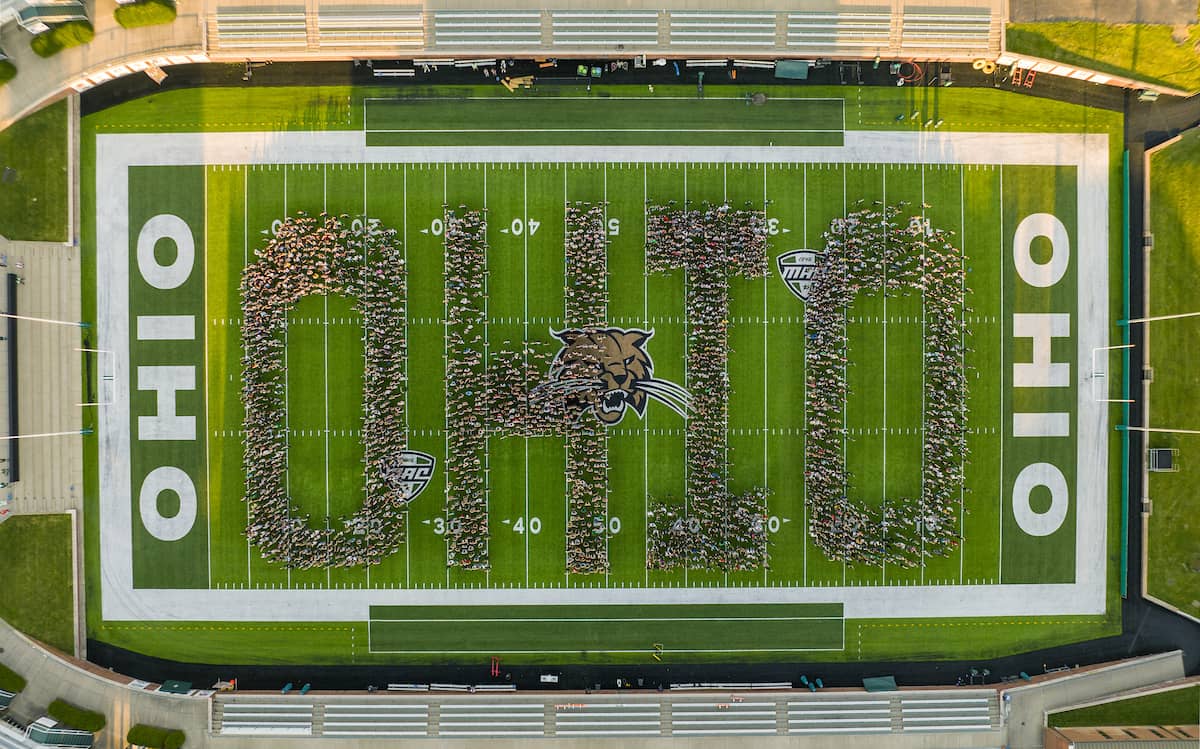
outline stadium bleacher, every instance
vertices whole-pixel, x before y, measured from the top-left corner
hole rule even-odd
[[[305,10],[303,6],[278,6],[268,12],[226,9],[217,9],[215,39],[217,45],[222,48],[295,48],[306,47],[308,43]]]
[[[330,47],[369,47],[373,46],[422,48],[424,44],[424,18],[420,12],[403,12],[381,11],[359,12],[339,8],[335,9],[322,9],[317,20],[320,45]]]
[[[873,50],[885,51],[891,45],[892,15],[889,7],[863,7],[851,12],[794,12],[788,14],[787,31],[787,43],[789,47],[831,52],[845,49],[854,54],[865,54]]]
[[[221,733],[229,734],[268,735],[312,735],[314,706],[311,702],[287,701],[239,702],[223,703],[220,718]]]
[[[425,704],[407,704],[368,702],[349,703],[331,702],[324,706],[322,736],[357,738],[387,738],[411,736],[427,736],[429,731],[429,706]]]
[[[348,739],[427,737],[475,738],[686,736],[820,735],[966,731],[987,732],[1000,729],[999,699],[994,690],[976,689],[865,692],[723,689],[689,683],[672,689],[667,696],[645,692],[588,695],[584,701],[564,701],[565,695],[526,695],[478,694],[480,686],[395,684],[389,687],[413,688],[415,693],[384,692],[368,699],[335,696],[277,697],[218,695],[214,701],[213,733],[234,735],[334,737]],[[447,689],[457,687],[478,692],[471,696]]]
[[[475,737],[484,736],[503,737],[540,736],[545,735],[545,721],[546,705],[541,702],[468,702],[443,703],[440,707],[439,736]]]
[[[654,703],[589,703],[557,704],[554,716],[556,736],[584,737],[589,736],[659,736],[662,731],[662,706]]]
[[[551,11],[553,42],[556,47],[619,47],[623,45],[658,47],[659,28],[659,11],[632,11]]]
[[[772,47],[776,45],[777,25],[777,14],[772,12],[672,11],[668,14],[670,41],[673,46],[700,47],[718,46],[725,47]]]
[[[538,47],[542,42],[542,23],[540,10],[526,11],[438,11],[433,14],[434,45],[440,47],[471,47],[484,48],[507,47]]]

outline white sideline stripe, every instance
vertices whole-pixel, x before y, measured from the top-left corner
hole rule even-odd
[[[1108,344],[1108,229],[1109,139],[1106,134],[847,131],[841,147],[697,146],[524,146],[366,147],[362,131],[102,134],[96,135],[96,244],[99,264],[108,274],[97,290],[97,334],[114,353],[115,401],[100,413],[98,423],[102,618],[113,621],[296,621],[315,622],[368,621],[370,605],[494,605],[652,603],[793,603],[843,601],[845,618],[1005,617],[1101,614],[1105,611],[1107,531],[1108,422],[1106,405],[1092,401],[1087,387],[1079,387],[1076,407],[1075,556],[1073,583],[972,586],[696,588],[376,589],[294,590],[287,589],[145,590],[133,588],[133,519],[130,449],[129,168],[134,165],[330,163],[630,163],[708,162],[785,164],[789,163],[992,164],[1064,165],[1077,167],[1077,237],[1074,243],[1078,291],[1077,362],[1090,361],[1092,350]]]

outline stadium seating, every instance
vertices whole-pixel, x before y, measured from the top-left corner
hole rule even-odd
[[[776,705],[774,701],[742,702],[734,703],[724,702],[680,702],[671,704],[671,730],[673,735],[749,735],[756,734],[777,735]]]
[[[311,703],[297,702],[275,702],[250,703],[234,702],[223,703],[220,718],[222,733],[233,735],[311,735],[313,731],[313,717],[314,707]]]
[[[555,735],[563,737],[608,736],[661,736],[662,706],[654,703],[581,703],[557,706],[555,714]]]
[[[658,46],[658,11],[628,11],[616,12],[594,11],[551,11],[553,42],[556,47],[617,47],[624,45]]]
[[[776,45],[777,14],[772,12],[723,12],[701,11],[673,11],[668,14],[671,45],[679,47],[763,47]]]
[[[514,47],[537,47],[542,41],[541,12],[534,11],[438,11],[433,14],[434,45],[440,47],[461,47],[465,46],[493,48]]]
[[[355,12],[345,9],[335,9],[321,10],[317,20],[320,45],[324,47],[369,47],[374,46],[422,48],[424,44],[424,18],[420,12]]]
[[[453,702],[441,704],[439,735],[460,737],[483,736],[505,737],[544,736],[546,704],[539,702],[516,703]]]
[[[305,11],[302,6],[280,6],[269,12],[219,9],[216,14],[216,44],[222,48],[298,48],[307,46],[307,36]]]
[[[991,716],[990,707],[993,701],[985,697],[956,697],[907,695],[900,699],[903,728],[909,731],[986,730],[991,727]]]
[[[374,702],[358,703],[330,703],[325,705],[322,736],[357,738],[386,738],[410,736],[427,736],[429,728],[429,708],[427,704],[403,704]]]
[[[864,7],[852,12],[806,12],[789,14],[787,26],[787,46],[822,52],[836,52],[840,50],[855,54],[864,54],[871,50],[887,50],[891,41],[892,16],[890,9]]]

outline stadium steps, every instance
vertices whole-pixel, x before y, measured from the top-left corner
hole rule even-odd
[[[320,702],[313,705],[312,724],[312,735],[316,737],[324,736],[326,706]]]

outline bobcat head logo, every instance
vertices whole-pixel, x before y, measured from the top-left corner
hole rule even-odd
[[[548,382],[539,385],[534,392],[549,397],[563,397],[569,409],[578,411],[579,418],[590,412],[604,425],[618,424],[630,408],[641,418],[650,399],[657,400],[686,419],[692,409],[690,393],[679,385],[653,377],[653,361],[644,346],[655,332],[636,329],[602,328],[550,330],[563,345],[551,363]]]

